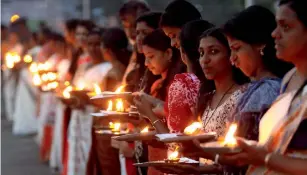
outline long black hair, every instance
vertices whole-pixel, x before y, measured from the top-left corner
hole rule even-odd
[[[207,95],[214,91],[215,87],[214,80],[209,80],[205,78],[202,83],[199,90],[199,94],[197,106],[198,115],[202,115],[203,112],[206,106],[208,100]],[[223,45],[227,48],[228,55],[230,60],[231,51],[226,37],[220,28],[216,28],[214,27],[207,30],[200,36],[200,40],[203,38],[208,37],[212,37],[216,39]],[[232,73],[234,82],[239,85],[242,85],[249,82],[250,81],[248,77],[239,69],[234,66],[232,66]]]
[[[284,61],[277,59],[276,54],[275,44],[271,34],[275,29],[277,25],[276,23],[274,14],[269,10],[261,6],[255,5],[247,8],[236,15],[226,23],[223,27],[223,29],[226,34],[227,35],[242,41],[249,44],[261,44],[265,45],[263,52],[262,60],[264,65],[266,69],[276,76],[282,78],[293,66],[292,64],[284,62]]]
[[[122,64],[126,66],[129,64],[129,60],[131,53],[128,49],[128,40],[125,33],[122,29],[118,28],[109,28],[105,30],[102,35],[102,39],[104,47],[111,50],[115,55],[118,61],[122,63]]]
[[[176,74],[185,72],[186,70],[185,66],[182,62],[181,60],[179,51],[171,46],[171,42],[170,38],[166,36],[164,32],[160,29],[157,29],[151,33],[146,36],[143,41],[143,45],[146,45],[150,47],[161,51],[165,51],[170,48],[171,48],[173,52],[170,65],[172,65],[168,68],[167,77],[163,82],[159,90],[158,91],[158,98],[165,100],[167,96],[167,93],[168,87]]]
[[[165,9],[165,11],[162,16],[161,18],[160,25],[162,27],[166,26],[171,27],[181,28],[183,25],[190,21],[194,20],[198,20],[202,18],[200,13],[194,5],[189,2],[185,0],[175,0],[169,4]]]
[[[192,64],[194,73],[198,78],[201,81],[205,79],[205,76],[199,62],[199,59],[200,55],[198,50],[199,46],[199,38],[202,34],[205,31],[214,26],[214,25],[204,20],[197,20],[189,22],[183,26],[179,37],[180,37],[181,48],[182,50],[187,56],[189,60]]]
[[[151,86],[160,76],[153,75],[152,72],[147,69],[145,65],[145,58],[144,54],[140,53],[137,52],[135,47],[136,57],[136,62],[138,67],[135,72],[130,72],[131,78],[134,74],[135,75],[139,76],[137,77],[134,76],[134,79],[137,79],[138,83],[137,82],[138,86],[134,88],[137,91],[142,90],[146,93],[150,93],[150,88]],[[158,12],[146,12],[137,18],[136,23],[142,22],[146,23],[147,26],[153,29],[157,29],[159,28],[159,24],[162,13]],[[127,81],[129,79],[128,75],[127,77]]]

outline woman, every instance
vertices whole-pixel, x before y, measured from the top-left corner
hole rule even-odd
[[[36,103],[38,93],[37,88],[33,85],[31,73],[29,71],[28,67],[24,67],[20,72],[18,85],[16,91],[16,104],[14,113],[13,134],[20,135],[22,135],[33,134],[37,132],[37,128]],[[32,35],[31,42],[32,40],[30,49],[27,54],[31,56],[31,57],[35,59],[37,53],[34,49],[38,47],[36,40],[35,35]]]
[[[15,98],[16,88],[18,84],[17,79],[18,81],[18,74],[16,70],[8,69],[8,68],[2,73],[5,73],[3,77],[5,81],[4,87],[4,97],[6,117],[10,120],[14,120],[14,118]],[[21,56],[24,51],[23,45],[21,43],[18,33],[18,29],[14,26],[12,26],[8,37],[8,41],[9,49],[7,53],[14,53],[20,56]],[[5,57],[4,59],[6,63],[7,62]]]
[[[201,38],[199,47],[200,57],[199,61],[209,85],[204,84],[200,87],[199,94],[198,111],[202,118],[203,127],[205,132],[216,132],[218,137],[224,136],[226,131],[227,124],[238,102],[246,88],[245,86],[241,86],[250,80],[239,70],[231,65],[230,58],[230,49],[226,38],[219,28],[213,28],[204,32]],[[209,83],[213,83],[210,88]]]
[[[73,52],[71,64],[69,70],[68,81],[72,81],[73,85],[74,84],[78,83],[73,79],[76,77],[84,76],[83,75],[86,70],[91,63],[91,59],[88,54],[86,50],[87,44],[87,38],[88,34],[95,26],[95,25],[92,21],[86,20],[82,20],[78,22],[75,33],[76,45],[74,46],[76,50],[77,51]]]
[[[123,30],[116,28],[109,28],[104,31],[101,38],[103,47],[101,49],[100,47],[101,55],[106,60],[105,65],[106,63],[111,67],[102,69],[107,72],[96,74],[100,76],[104,74],[104,81],[102,84],[102,90],[113,91],[116,89],[121,82],[122,77],[129,60],[131,52],[128,49],[128,40]],[[110,173],[115,174],[119,174],[124,171],[122,166],[119,170],[118,168],[119,166],[118,151],[111,147],[111,141],[109,136],[97,134],[95,132],[92,132],[92,141],[90,157],[87,167],[87,174],[94,174],[98,173],[106,174]],[[101,125],[100,121],[95,119],[93,125]],[[92,53],[95,55],[100,55],[97,49],[96,54]],[[96,129],[92,128],[93,131]]]
[[[260,6],[251,6],[235,16],[224,25],[224,29],[231,49],[231,60],[234,65],[242,70],[245,75],[249,77],[252,81],[244,95],[238,104],[231,121],[239,124],[237,135],[249,139],[257,140],[258,136],[258,126],[262,115],[269,107],[279,94],[279,90],[281,83],[281,79],[287,71],[291,69],[292,65],[283,61],[277,59],[275,55],[276,51],[274,47],[274,41],[271,35],[276,26],[275,17],[269,10]]]
[[[102,39],[103,43],[102,44],[102,51],[104,59],[112,64],[112,69],[108,72],[107,77],[107,86],[109,86],[105,89],[113,91],[120,85],[127,66],[129,62],[129,59],[131,55],[131,51],[128,50],[128,40],[123,30],[118,28],[110,28],[103,32]]]
[[[194,5],[193,5],[189,2],[185,0],[175,0],[169,4],[165,9],[165,11],[161,17],[160,26],[168,37],[171,39],[171,43],[172,47],[176,47],[178,50],[180,46],[180,41],[179,37],[182,26],[188,22],[194,20],[198,20],[202,18],[200,12],[196,9]]]
[[[161,15],[161,13],[155,12],[147,12],[149,13],[145,13],[137,18],[136,23],[136,48],[137,50],[135,58],[136,58],[135,63],[131,72],[126,75],[126,78],[122,78],[124,82],[125,80],[128,85],[134,85],[134,91],[141,89],[148,93],[151,85],[160,76],[156,76],[151,73],[146,67],[144,63],[145,62],[145,58],[142,49],[142,42],[145,36],[146,36],[154,30],[159,28],[159,24]],[[130,62],[129,66],[132,66],[131,59]],[[133,56],[130,58],[134,58]]]
[[[155,31],[146,36],[143,41],[143,47],[142,47],[145,57],[146,57],[145,64],[150,71],[155,75],[161,75],[162,78],[158,80],[152,85],[150,94],[154,97],[164,101],[167,97],[167,90],[172,81],[174,77],[177,73],[181,73],[183,70],[182,64],[177,50],[171,47],[170,39],[164,34],[162,30],[155,30]],[[150,146],[148,147],[149,151],[149,161],[162,160],[167,156],[165,149],[155,148]],[[159,132],[168,132],[166,125],[163,126],[157,125],[164,120],[154,115],[147,116],[153,125],[157,130]],[[147,103],[141,104],[143,100],[142,95],[140,100],[136,99],[135,102],[140,112],[143,113],[144,109],[151,108],[151,104]],[[148,174],[160,174],[162,173],[150,168],[148,170]]]
[[[180,40],[182,44],[180,48],[182,60],[187,66],[188,73],[177,74],[172,81],[169,87],[166,102],[164,106],[165,115],[167,123],[167,126],[166,126],[171,133],[182,133],[186,127],[192,122],[196,120],[196,113],[195,109],[197,98],[197,94],[199,89],[200,83],[204,78],[204,74],[198,61],[199,57],[198,47],[199,45],[199,37],[204,31],[213,26],[213,25],[206,21],[202,20],[196,20],[187,23],[182,29],[180,36]],[[146,116],[156,115],[152,112],[152,107],[147,109],[143,109],[145,117]],[[145,99],[142,104],[150,102]],[[161,125],[161,123],[157,123],[157,125]]]
[[[81,101],[79,105],[84,106],[84,109],[73,109],[69,126],[69,153],[68,172],[74,174],[86,174],[87,162],[89,157],[92,140],[92,135],[91,131],[92,127],[92,116],[89,114],[95,111],[91,106],[87,106],[87,104]],[[87,51],[91,57],[91,59],[93,64],[87,69],[82,77],[78,77],[77,82],[81,82],[85,84],[85,89],[92,91],[94,90],[94,84],[105,84],[107,74],[112,67],[111,63],[105,62],[100,51],[101,40],[101,31],[98,29],[93,29],[89,34],[87,38]]]
[[[145,64],[145,57],[142,50],[143,40],[145,37],[159,27],[160,18],[162,13],[154,12],[149,12],[139,16],[136,20],[136,49],[137,49],[133,71],[129,72],[126,77],[123,78],[123,81],[129,85],[133,85],[133,91],[139,91],[141,90],[146,93],[150,93],[150,88],[154,81],[155,81],[161,76],[154,75],[146,68]],[[124,143],[122,142],[120,150],[124,155],[126,159],[126,165],[127,173],[136,168],[131,164],[135,161],[131,159],[134,154],[133,144]],[[136,149],[140,148],[144,151],[136,151],[138,160],[142,162],[146,161],[147,157],[147,152],[146,148],[142,147],[141,142],[136,142]],[[148,168],[142,168],[142,173],[146,173]],[[131,60],[129,66],[133,66]],[[134,58],[132,54],[131,59]],[[127,69],[126,72],[127,74]]]
[[[289,81],[284,84],[288,84],[284,89],[286,93],[280,95],[279,97],[263,117],[260,123],[259,140],[259,144],[246,144],[246,140],[238,139],[238,143],[243,151],[239,154],[227,157],[231,161],[235,162],[239,165],[251,165],[247,173],[251,175],[262,174],[287,174],[296,175],[307,174],[306,160],[307,156],[306,152],[307,148],[306,138],[307,134],[306,129],[306,81],[303,85],[297,83],[296,87],[290,86]],[[292,62],[295,66],[299,75],[306,80],[307,76],[306,68],[307,64],[306,58],[307,54],[306,50],[307,44],[307,16],[305,8],[307,5],[307,1],[293,0],[281,0],[276,15],[277,26],[272,35],[275,39],[275,45],[277,52],[276,56],[283,60]],[[294,78],[290,79],[290,83],[298,79]]]

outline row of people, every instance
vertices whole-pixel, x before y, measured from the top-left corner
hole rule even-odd
[[[305,0],[280,0],[276,16],[266,8],[259,6],[251,6],[231,18],[223,26],[218,27],[202,18],[198,10],[190,3],[184,0],[174,0],[165,9],[163,13],[151,12],[145,3],[137,1],[129,1],[122,6],[119,13],[124,29],[114,28],[107,28],[102,31],[89,21],[79,20],[71,20],[66,22],[65,39],[55,33],[43,47],[37,57],[37,61],[48,61],[61,72],[62,81],[69,81],[76,86],[85,83],[91,90],[95,83],[99,83],[102,90],[114,90],[119,84],[127,84],[135,97],[133,102],[142,116],[148,118],[157,133],[182,133],[185,127],[196,121],[201,120],[204,133],[216,132],[218,137],[224,136],[230,123],[238,123],[237,142],[243,152],[231,155],[221,155],[208,152],[197,151],[199,144],[196,140],[193,151],[187,150],[187,154],[202,158],[200,167],[188,166],[182,167],[186,173],[241,174],[305,174],[307,169],[302,165],[306,164],[306,111],[306,50],[307,44]],[[177,174],[180,170],[159,168],[137,169],[131,165],[136,162],[163,160],[174,151],[173,145],[121,142],[119,148],[122,158],[115,157],[118,153],[111,148],[110,138],[105,141],[93,132],[93,127],[100,124],[89,115],[96,110],[89,106],[83,109],[66,107],[51,93],[41,93],[39,102],[33,101],[39,104],[38,126],[28,118],[34,116],[35,107],[32,107],[29,117],[24,117],[23,105],[29,103],[29,97],[17,100],[15,112],[20,115],[13,118],[15,123],[22,118],[21,124],[29,122],[38,127],[42,160],[50,160],[52,167],[61,169],[63,174],[161,174],[166,173]],[[131,52],[128,48],[128,41],[133,46]],[[17,93],[24,94],[21,85]],[[106,153],[111,155],[106,159]],[[222,166],[217,166],[214,162]]]

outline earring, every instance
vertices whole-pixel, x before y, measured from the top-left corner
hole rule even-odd
[[[264,55],[263,48],[260,50],[260,55],[263,56]]]
[[[263,51],[266,46],[265,44],[260,50],[260,55],[263,56],[264,54],[264,52]]]

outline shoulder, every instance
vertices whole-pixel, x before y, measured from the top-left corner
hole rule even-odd
[[[268,79],[264,79],[254,82],[250,83],[249,87],[248,88],[245,92],[243,96],[242,95],[241,105],[244,105],[245,110],[256,112],[268,107],[269,107],[279,94],[279,91],[281,83],[281,79],[275,78],[266,78]]]
[[[293,68],[285,74],[284,78],[282,80],[280,91],[280,93],[283,93],[291,79],[296,72],[297,70],[295,67]]]
[[[196,75],[189,73],[184,73],[180,74],[176,74],[174,78],[174,82],[179,82],[187,84],[191,84],[189,83],[193,84],[194,83],[199,84],[200,82]]]

